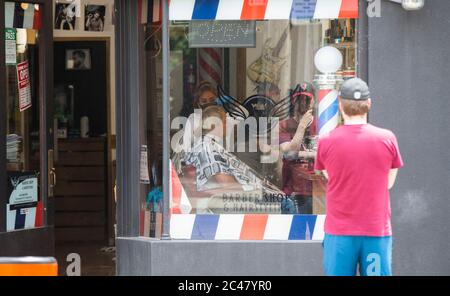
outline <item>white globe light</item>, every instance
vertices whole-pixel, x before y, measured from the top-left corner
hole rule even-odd
[[[333,73],[337,72],[342,65],[343,61],[343,57],[341,52],[337,48],[330,46],[325,46],[318,50],[315,56],[314,61],[316,67],[320,72],[325,73]]]

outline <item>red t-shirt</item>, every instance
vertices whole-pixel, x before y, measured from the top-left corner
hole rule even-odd
[[[308,167],[308,164],[300,163],[300,159],[294,160],[288,160],[283,157],[282,178],[283,188],[283,192],[288,195],[295,194],[297,195],[312,196],[313,190],[313,186],[312,181],[299,177],[293,176],[293,167],[297,166],[301,166]],[[299,124],[294,118],[289,118],[284,120],[279,123],[279,144],[292,141],[293,137],[294,137],[297,130]],[[306,129],[304,137],[315,135],[315,124],[312,124]],[[298,151],[304,150],[298,147]]]
[[[392,235],[390,216],[391,212],[388,185],[388,176],[390,169],[399,168],[403,166],[402,160],[395,135],[389,130],[379,128],[369,124],[343,125],[329,133],[320,137],[318,145],[318,151],[315,166],[315,170],[326,170],[329,176],[327,187],[325,232],[334,235],[382,236],[388,236]]]

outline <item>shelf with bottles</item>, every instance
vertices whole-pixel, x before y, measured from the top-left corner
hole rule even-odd
[[[325,44],[331,46],[338,48],[339,49],[354,49],[356,48],[356,44],[354,42],[350,41],[345,41],[347,42],[330,43]]]
[[[330,45],[334,44],[338,44],[345,45],[355,44],[356,36],[356,21],[353,19],[334,19],[329,21],[328,28],[325,33],[325,43]]]

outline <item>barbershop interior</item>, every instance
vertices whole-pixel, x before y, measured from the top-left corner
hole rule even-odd
[[[162,145],[164,132],[170,132],[171,214],[290,214],[321,215],[325,213],[325,193],[326,179],[313,169],[317,138],[320,132],[339,124],[342,120],[337,112],[322,122],[319,113],[323,108],[319,103],[319,96],[325,98],[322,103],[327,107],[330,90],[337,89],[343,81],[356,75],[356,54],[357,28],[355,19],[292,20],[241,21],[171,21],[169,29],[170,51],[170,131],[162,131],[163,109],[162,33],[160,25],[151,23],[143,25],[141,35],[146,86],[140,104],[147,112],[140,124],[140,142],[145,144],[141,148],[148,160],[149,174],[141,177],[141,223],[140,231],[142,236],[160,237],[162,220]],[[331,51],[335,61],[315,61],[316,52],[324,47]],[[302,135],[299,143],[291,142],[297,133]],[[333,76],[327,75],[328,67],[335,67]],[[317,63],[322,63],[323,74],[317,70]]]

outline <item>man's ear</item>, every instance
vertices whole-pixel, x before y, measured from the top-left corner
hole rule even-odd
[[[372,102],[370,98],[368,100],[368,104],[369,110],[370,110],[372,106]]]

